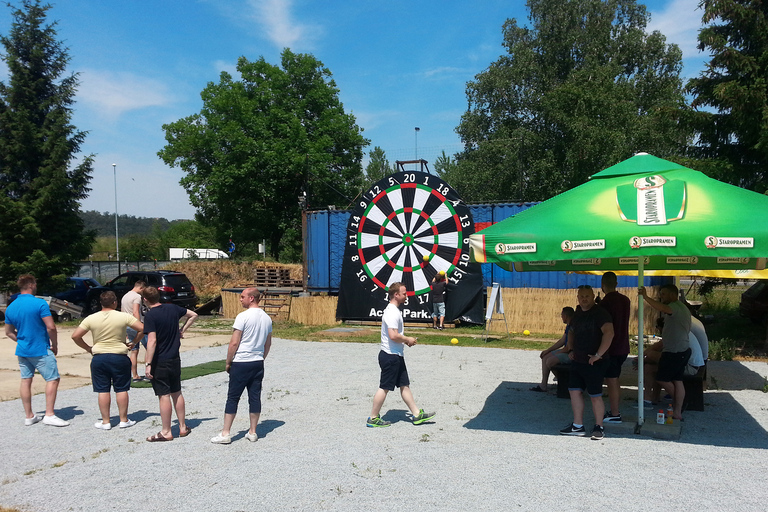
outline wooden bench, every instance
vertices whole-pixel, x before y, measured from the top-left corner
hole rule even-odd
[[[557,398],[570,398],[570,394],[568,388],[570,373],[570,364],[566,364],[558,363],[557,365],[553,366],[551,370],[557,379]]]
[[[683,382],[685,390],[685,395],[682,408],[683,411],[687,410],[700,411],[704,411],[704,405],[703,392],[706,387],[706,362],[705,365],[700,367],[697,374],[691,376],[687,375],[683,377]]]

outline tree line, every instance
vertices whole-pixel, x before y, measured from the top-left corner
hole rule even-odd
[[[675,161],[724,181],[761,192],[768,190],[768,5],[758,0],[703,0],[699,48],[711,56],[700,76],[683,82],[681,50],[658,31],[648,33],[649,12],[635,0],[527,0],[528,22],[507,19],[499,36],[505,51],[466,84],[467,108],[455,126],[464,146],[456,155],[441,154],[432,167],[468,201],[541,201],[583,183],[590,175],[642,151]],[[394,171],[383,150],[375,145],[363,170],[363,151],[370,143],[353,115],[345,111],[330,70],[314,56],[284,49],[279,64],[240,57],[237,67],[239,79],[224,71],[201,92],[202,110],[164,126],[166,144],[157,154],[167,164],[185,172],[181,182],[197,211],[195,230],[205,230],[213,247],[226,247],[230,237],[246,255],[264,238],[272,257],[289,261],[301,258],[301,209],[337,205],[345,209],[372,183]],[[71,271],[73,262],[87,257],[94,241],[80,213],[80,201],[88,195],[93,155],[78,155],[86,134],[70,124],[78,75],[66,72],[69,56],[46,17],[51,7],[36,0],[23,0],[20,7],[10,7],[14,22],[8,35],[0,37],[10,78],[0,84],[0,283],[9,284],[19,273],[33,270],[44,279],[57,279]],[[157,254],[158,247],[145,244],[139,253]],[[156,241],[165,232],[158,223]]]

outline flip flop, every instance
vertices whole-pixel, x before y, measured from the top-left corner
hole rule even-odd
[[[179,436],[180,437],[185,437],[187,436],[191,433],[192,429],[190,428],[188,428],[183,432],[180,431]]]
[[[168,438],[162,435],[162,432],[158,432],[158,433],[154,435],[147,438],[146,439],[147,442],[159,442],[172,441],[173,439],[172,437]]]
[[[546,390],[541,389],[538,385],[533,387],[532,386],[529,390],[531,391],[538,392],[546,392]]]

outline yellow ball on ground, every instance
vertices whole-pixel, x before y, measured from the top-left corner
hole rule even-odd
[[[526,329],[526,330],[523,331],[523,334],[527,336],[530,335],[530,331]]]
[[[423,259],[424,262],[428,262],[430,259],[430,254],[425,254],[422,259]]]
[[[458,344],[459,342],[457,338],[452,338],[451,341],[452,344]]]

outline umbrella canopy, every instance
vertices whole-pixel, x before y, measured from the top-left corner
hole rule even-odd
[[[474,262],[495,263],[508,270],[636,271],[642,284],[644,270],[765,270],[768,254],[768,197],[709,178],[702,173],[648,154],[641,153],[591,176],[590,181],[470,236],[470,256]],[[638,424],[642,426],[644,419],[642,403],[643,375],[642,370],[638,374]],[[639,304],[638,318],[643,319],[643,300]],[[643,356],[643,343],[638,343],[639,358]],[[641,341],[643,321],[638,326]]]
[[[764,270],[768,254],[768,197],[709,178],[702,173],[647,154],[639,154],[592,176],[590,181],[496,224],[470,237],[471,255],[476,262],[493,262],[508,270],[637,270],[639,263],[647,270]]]

